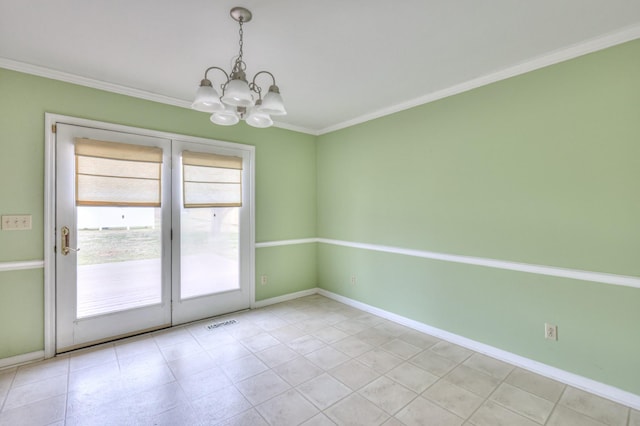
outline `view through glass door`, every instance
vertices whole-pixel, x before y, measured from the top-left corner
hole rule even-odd
[[[251,247],[250,184],[252,152],[197,143],[62,124],[57,125],[56,140],[56,351],[61,352],[93,343],[248,308],[251,300],[250,288],[253,257]]]
[[[173,175],[173,219],[174,241],[173,282],[181,283],[173,287],[173,323],[178,324],[206,317],[248,308],[251,300],[250,287],[253,257],[251,247],[250,183],[251,159],[249,153],[202,144],[174,140],[172,146],[174,162]]]

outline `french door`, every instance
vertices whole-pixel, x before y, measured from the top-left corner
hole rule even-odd
[[[230,146],[184,141],[131,131],[115,131],[57,122],[56,142],[56,353],[103,341],[248,308],[251,303],[252,240],[250,207],[252,151]]]

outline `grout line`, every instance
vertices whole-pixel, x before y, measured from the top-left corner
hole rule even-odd
[[[17,373],[18,367],[15,367],[14,371],[12,372],[13,376],[10,381],[9,386],[8,386],[6,395],[4,395],[0,404],[0,413],[2,413],[3,412],[6,401],[8,398],[9,394],[13,387]]]

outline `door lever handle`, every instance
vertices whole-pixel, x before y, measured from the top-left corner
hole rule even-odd
[[[61,229],[61,253],[64,255],[68,255],[70,251],[77,252],[81,249],[79,248],[70,248],[69,245],[69,237],[70,231],[68,227],[64,225]]]

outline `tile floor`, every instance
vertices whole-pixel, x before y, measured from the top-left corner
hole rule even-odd
[[[209,331],[205,326],[222,319],[205,321],[99,346],[35,364],[0,371],[0,425],[310,425],[459,425],[640,426],[639,412],[416,331],[318,295],[314,295],[261,309],[227,316],[239,322]]]

